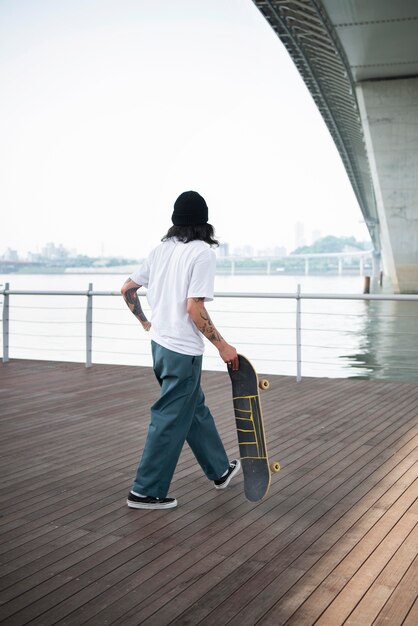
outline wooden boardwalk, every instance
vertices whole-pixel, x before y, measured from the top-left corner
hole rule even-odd
[[[148,407],[158,390],[151,369],[97,364],[87,371],[81,364],[15,360],[0,366],[1,454],[0,621],[8,626],[28,624],[160,625],[318,625],[325,626],[386,624],[390,626],[418,624],[417,581],[418,514],[417,495],[418,385],[343,379],[306,379],[297,384],[293,378],[270,376],[271,389],[262,396],[271,458],[280,460],[283,471],[274,476],[268,498],[257,505],[245,501],[241,474],[226,491],[216,491],[195,463],[189,449],[184,448],[170,492],[179,500],[178,508],[167,511],[140,511],[128,509],[125,503],[147,427]],[[228,374],[207,371],[202,378],[206,394],[231,459],[238,453]]]

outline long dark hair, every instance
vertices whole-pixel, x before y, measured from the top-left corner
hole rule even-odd
[[[219,241],[215,237],[214,227],[208,223],[203,224],[182,226],[173,225],[162,239],[162,241],[166,241],[171,238],[176,238],[183,243],[187,243],[196,240],[201,240],[207,243],[211,246],[219,246]]]

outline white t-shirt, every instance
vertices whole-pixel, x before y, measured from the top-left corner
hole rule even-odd
[[[194,356],[203,354],[204,350],[203,336],[187,313],[187,298],[203,298],[208,301],[213,299],[215,271],[216,263],[215,254],[206,242],[198,240],[183,244],[174,237],[155,247],[142,265],[130,277],[134,282],[147,288],[147,296],[151,309],[151,325],[150,336],[155,342],[173,351]]]

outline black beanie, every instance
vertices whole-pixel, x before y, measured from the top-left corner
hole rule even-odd
[[[173,225],[180,226],[201,225],[207,223],[208,219],[208,208],[205,200],[200,194],[194,191],[186,191],[181,194],[174,203],[174,210],[172,216]]]

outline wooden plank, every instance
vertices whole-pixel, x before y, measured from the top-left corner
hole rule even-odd
[[[349,616],[345,623],[354,626],[366,626],[375,622],[382,608],[386,603],[418,554],[418,523],[415,526],[389,562],[385,565],[373,583]],[[398,596],[398,602],[397,615],[392,619],[392,624],[401,624],[403,620],[402,615],[405,617],[411,607],[410,598],[407,598]],[[416,593],[418,592],[418,579],[416,579],[414,584]],[[402,604],[399,600],[403,600]]]
[[[350,555],[349,562],[345,560],[341,565],[324,584],[324,588],[335,594],[335,583],[343,581],[343,588],[316,622],[318,625],[343,624],[349,616],[353,608],[360,600],[382,570],[385,564],[391,559],[398,548],[416,525],[418,520],[417,510],[405,513],[393,528],[375,549],[374,546],[375,542],[366,541],[364,546],[360,546],[362,552],[359,556],[358,549],[355,555]],[[358,566],[363,557],[367,557],[359,568]]]
[[[217,602],[219,602],[219,599],[225,591],[225,588],[228,589],[228,585],[231,585],[231,580],[233,584],[236,577],[236,573],[235,575],[230,577],[229,582],[225,583],[224,579],[227,579],[229,572],[223,577],[221,576],[222,572],[218,570],[209,572],[206,578],[207,585],[213,586],[213,581],[220,581],[216,588],[213,589],[213,594]],[[252,549],[254,554],[257,554],[257,560],[264,565],[263,573],[266,569],[265,557],[260,555],[257,544],[253,542],[249,545]],[[240,593],[240,604],[241,606],[247,602],[249,590],[248,589],[242,589],[242,593]],[[239,554],[235,552],[234,557],[235,565],[237,566],[243,561],[239,561],[237,555]],[[209,598],[208,595],[205,595],[204,602],[202,599],[202,604],[206,605]],[[143,604],[141,607],[141,611],[142,611],[144,615],[148,613]],[[170,600],[170,610],[172,611],[174,607],[175,599],[173,600],[173,604]],[[272,550],[272,545],[271,543],[266,545],[268,546],[267,550],[270,551]],[[280,555],[280,564],[283,560],[283,551]],[[179,606],[182,606],[182,601],[179,597],[178,602]],[[186,617],[182,614],[179,624]],[[157,597],[155,602],[161,602],[161,600]],[[228,561],[222,566],[227,567],[228,565]],[[186,605],[188,603],[183,601],[183,607],[185,603]],[[203,580],[198,582],[200,585],[203,581]],[[259,528],[260,532],[264,529],[260,529]],[[168,590],[164,589],[165,593]],[[246,600],[243,603],[243,598]],[[243,539],[245,541],[245,535]],[[211,620],[213,617],[211,614]],[[245,558],[243,560],[245,563]],[[216,623],[216,621],[212,623]]]
[[[179,623],[196,623],[213,608],[219,605],[218,609],[210,614],[210,619],[216,624],[221,615],[233,617],[234,612],[238,614],[237,621],[250,624],[256,622],[260,615],[251,613],[254,608],[259,608],[262,614],[277,594],[281,592],[288,579],[288,566],[294,561],[298,554],[303,554],[300,558],[302,562],[306,557],[305,547],[316,537],[323,541],[323,534],[326,529],[324,517],[319,517],[317,522],[303,532],[303,527],[299,528],[299,533],[294,541],[287,543],[284,549],[274,555],[274,542],[267,543],[265,552],[259,551],[254,555],[258,562],[263,563],[262,574],[258,578],[257,585],[251,578],[245,586],[241,578],[234,599],[230,594],[231,587],[234,583],[236,574],[232,575],[229,583],[222,580],[216,585],[212,587],[212,591],[207,593],[200,603],[179,617]],[[250,609],[248,604],[252,597],[258,598],[260,590],[264,590],[260,608],[253,604]],[[313,557],[317,559],[320,554],[329,546],[319,544],[319,546],[313,546],[312,551]],[[275,614],[272,619],[272,623],[280,622],[282,616]],[[268,561],[267,550],[271,552],[273,557]],[[283,532],[277,539],[283,543]],[[342,519],[336,510],[337,520]],[[224,604],[219,604],[222,599],[226,600]],[[328,541],[335,539],[332,534]],[[280,571],[284,571],[283,576],[279,576]],[[210,574],[208,574],[208,583],[210,583]],[[343,531],[345,526],[340,522]],[[199,613],[195,614],[198,607]],[[227,611],[232,611],[232,616]],[[411,498],[415,497],[414,493]]]
[[[411,610],[418,594],[418,589],[417,585],[418,577],[418,557],[415,558],[402,580],[397,580],[395,589],[374,622],[375,626],[380,626],[399,623],[403,624]]]
[[[91,533],[82,537],[82,540],[71,541],[74,535],[71,533],[68,538],[71,542],[69,546],[62,541],[56,549],[54,545],[50,553],[46,556],[42,554],[33,562],[17,569],[13,561],[14,568],[7,572],[1,579],[2,585],[2,601],[7,602],[25,592],[33,586],[37,586],[47,580],[59,573],[70,568],[74,564],[89,558],[96,552],[117,542],[117,538],[112,536],[102,537],[98,537]],[[32,576],[33,580],[27,580]]]
[[[268,608],[284,596],[283,601],[269,612],[265,623],[283,623],[303,601],[303,596],[298,595],[298,589],[292,586],[297,580],[302,579],[303,572],[309,572],[309,581],[302,580],[298,587],[305,594],[317,586],[354,545],[368,532],[383,514],[383,506],[370,509],[370,502],[364,501],[361,507],[349,508],[346,514],[337,518],[336,522],[327,528],[325,516],[321,518],[291,543],[275,558],[264,565],[263,572],[257,583],[250,579],[245,586],[241,583],[237,590],[235,600],[224,591],[221,583],[198,605],[179,618],[179,622],[192,623],[202,618],[202,610],[206,615],[211,600],[211,609],[219,605],[217,610],[210,614],[210,618],[215,624],[222,614],[229,618],[234,617],[228,613],[234,610],[238,613],[235,621],[247,624],[254,623],[260,619]],[[406,488],[401,483],[390,498],[397,498]],[[310,608],[306,610],[307,624],[313,618],[315,613]],[[406,502],[405,507],[416,497],[414,491]],[[223,596],[227,597],[223,605],[218,603]],[[294,618],[297,625],[301,619],[300,615]],[[231,607],[242,607],[238,610]],[[196,615],[197,608],[201,610]],[[325,556],[318,561],[321,555]]]
[[[181,505],[170,512],[129,511],[124,502],[147,430],[149,407],[158,390],[151,369],[120,366],[95,366],[89,371],[79,364],[26,361],[13,361],[0,366],[2,397],[0,465],[4,479],[1,484],[0,615],[10,624],[92,623],[149,624],[241,623],[277,623],[283,618],[301,617],[314,600],[323,612],[342,601],[345,618],[392,615],[397,597],[404,615],[414,615],[413,600],[404,587],[411,579],[412,528],[411,512],[417,441],[418,390],[416,385],[348,380],[307,379],[299,384],[287,377],[271,376],[271,389],[262,398],[270,456],[282,461],[283,472],[274,478],[268,499],[253,506],[244,500],[240,476],[226,492],[217,492],[201,472],[187,446],[182,454],[171,486]],[[205,394],[230,455],[237,453],[230,387],[226,372],[204,372]],[[355,594],[346,593],[348,572],[355,566]],[[331,594],[326,586],[333,576],[339,583]],[[15,497],[19,492],[25,492],[25,507]],[[365,565],[372,565],[373,575],[368,581]],[[30,469],[31,482],[22,471],[22,467]]]
[[[339,564],[359,543],[369,533],[375,536],[376,541],[393,525],[395,517],[384,517],[391,506],[403,496],[405,509],[414,501],[415,493],[411,491],[409,499],[405,499],[405,492],[415,478],[416,466],[412,466],[405,474],[405,465],[401,464],[390,474],[400,477],[387,491],[382,480],[372,492],[373,500],[368,494],[354,507],[343,516],[327,531],[292,563],[285,573],[277,578],[277,585],[272,584],[263,591],[264,594],[270,594],[269,601],[277,603],[263,616],[263,624],[274,624],[278,619],[295,623],[309,623],[321,614],[324,607],[321,603],[318,593],[314,593]],[[259,602],[264,598],[260,597]]]
[[[407,615],[405,619],[402,623],[402,626],[415,626],[418,622],[418,598],[416,598],[414,603]]]

